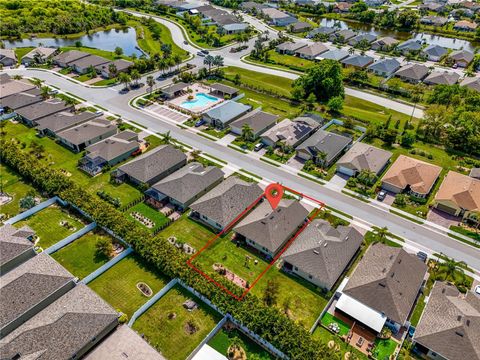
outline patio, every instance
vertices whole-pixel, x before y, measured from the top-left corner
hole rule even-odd
[[[224,101],[224,99],[211,95],[211,88],[207,86],[198,83],[194,83],[187,88],[182,94],[170,100],[165,102],[165,104],[174,109],[184,112],[195,114],[200,114]],[[201,94],[208,95],[212,100],[205,103],[206,102],[200,101],[198,106],[186,107],[184,105],[185,103],[194,101],[197,94]],[[216,100],[212,99],[215,98]]]

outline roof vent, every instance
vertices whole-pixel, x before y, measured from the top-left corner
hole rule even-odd
[[[385,273],[386,272],[386,268],[383,268],[382,273]]]
[[[393,253],[392,256],[391,254],[389,258],[391,261],[394,257]]]
[[[455,334],[461,337],[465,336],[464,335],[463,333],[459,331],[455,331]]]
[[[319,255],[319,252],[317,250],[313,250],[313,252],[317,255]]]
[[[470,326],[470,321],[468,318],[466,321],[466,326]]]
[[[323,246],[326,247],[327,247],[327,243],[328,244],[326,241]]]
[[[390,276],[392,277],[390,278],[393,278],[395,274],[393,271]]]
[[[443,294],[447,291],[446,290],[444,287],[442,290],[442,294]]]
[[[386,284],[382,282],[380,282],[379,285],[380,286],[385,288],[386,286]]]
[[[398,262],[398,264],[401,264],[402,260],[403,259],[399,259]]]
[[[459,315],[457,317],[457,321],[461,321],[462,317],[463,316]]]
[[[349,238],[349,236],[346,236],[345,239],[346,242]]]

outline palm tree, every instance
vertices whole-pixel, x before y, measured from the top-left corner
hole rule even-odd
[[[153,86],[155,85],[155,81],[152,75],[148,75],[150,76],[147,76],[146,81],[147,85],[148,85],[150,90],[149,91],[151,94],[153,90]]]
[[[65,104],[65,105],[69,106],[73,106],[76,105],[77,101],[73,98],[69,96],[68,96],[63,99]]]
[[[207,55],[204,59],[203,63],[208,66],[208,70],[209,74],[211,70],[212,65],[213,67],[214,57],[210,55]]]
[[[120,83],[124,84],[124,88],[127,89],[130,82],[130,78],[129,74],[123,72],[119,74],[119,79]]]
[[[135,81],[135,86],[138,87],[138,80],[142,77],[137,69],[133,69],[130,74],[132,80]]]
[[[460,275],[462,282],[465,278],[464,272],[462,268],[467,264],[463,261],[455,261],[453,258],[445,257],[444,262],[438,265],[440,271],[438,275],[442,276],[446,281],[450,280],[455,283],[455,275]]]
[[[352,47],[351,46],[348,50],[349,55],[353,55],[355,53],[355,49]]]
[[[177,67],[177,72],[179,69],[179,65],[181,64],[182,60],[180,55],[179,54],[175,54],[173,57],[173,60],[175,64]]]
[[[162,143],[166,144],[170,143],[171,139],[172,141],[172,136],[170,135],[170,131],[166,131],[168,132],[162,134]]]
[[[384,227],[380,228],[375,228],[373,232],[375,236],[374,239],[374,243],[379,242],[385,244],[386,240],[387,240],[387,236],[389,233],[388,229],[387,227]]]
[[[319,162],[321,167],[324,168],[326,164],[326,160],[328,155],[326,152],[322,151],[321,151],[316,154],[317,159],[317,162]],[[321,161],[318,161],[319,160]]]
[[[108,70],[110,77],[115,77],[117,76],[117,72],[118,72],[117,68],[114,63],[112,63],[108,66]]]
[[[40,88],[42,85],[43,81],[37,78],[35,78],[31,80],[34,86],[37,86],[35,87]]]
[[[41,97],[45,100],[49,98],[50,98],[50,89],[46,86],[41,86],[40,91],[41,89]]]
[[[242,127],[242,138],[247,141],[253,139],[254,135],[254,133],[253,129],[249,124],[245,123]]]
[[[216,67],[222,67],[224,64],[224,58],[220,55],[216,55],[213,59],[213,65]]]
[[[157,64],[158,69],[162,72],[163,75],[164,73],[164,71],[168,68],[167,63],[165,59],[160,59]]]

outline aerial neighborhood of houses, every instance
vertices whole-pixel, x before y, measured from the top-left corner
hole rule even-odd
[[[471,0],[357,0],[331,1],[309,0],[268,1],[192,0],[116,1],[36,1],[46,9],[17,1],[0,2],[0,304],[0,360],[246,360],[250,359],[361,360],[480,360],[480,110],[480,2]],[[43,24],[45,14],[53,14],[49,32],[26,31],[23,23],[27,15]],[[65,7],[81,8],[76,24],[64,23]],[[93,26],[92,9],[109,24]],[[18,29],[13,29],[9,18],[13,12]]]

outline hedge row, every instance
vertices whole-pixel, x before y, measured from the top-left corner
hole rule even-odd
[[[234,299],[191,269],[186,264],[187,256],[172,246],[162,236],[153,236],[133,220],[129,220],[110,204],[99,199],[80,186],[57,170],[39,162],[31,155],[21,150],[16,140],[7,141],[3,140],[0,144],[0,157],[2,161],[20,174],[40,190],[59,197],[77,206],[90,215],[97,223],[110,229],[129,243],[139,255],[160,271],[172,278],[179,278],[203,294],[223,311],[230,314],[248,328],[274,345],[292,359],[328,359],[337,358],[336,354],[327,349],[324,343],[312,338],[305,328],[284,316],[278,309],[266,306],[258,297],[249,294],[240,302]],[[219,276],[215,279],[220,281],[232,291],[239,294],[239,288]]]

